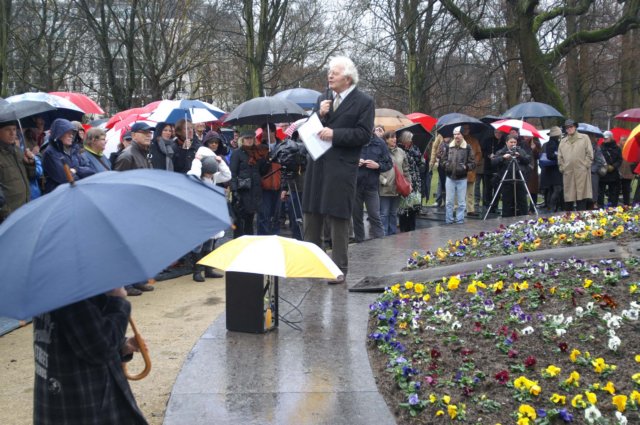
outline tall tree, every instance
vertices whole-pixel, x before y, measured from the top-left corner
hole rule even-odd
[[[9,78],[8,74],[9,66],[8,68],[9,46],[9,19],[11,15],[12,1],[10,0],[5,0],[0,7],[0,96],[6,97],[8,90],[8,84]]]
[[[514,15],[514,23],[495,26],[483,25],[486,21],[483,14],[488,6],[487,0],[477,2],[473,6],[466,2],[465,11],[459,6],[462,1],[448,0],[441,0],[442,5],[460,22],[465,26],[473,38],[477,40],[505,37],[514,41],[523,64],[524,78],[534,99],[553,105],[562,112],[566,111],[563,99],[552,74],[552,69],[572,51],[578,46],[605,41],[624,33],[640,24],[638,13],[640,9],[640,0],[626,0],[624,8],[620,12],[617,20],[613,24],[603,28],[580,30],[568,34],[545,52],[541,47],[541,42],[538,38],[543,25],[564,16],[579,16],[585,14],[596,0],[578,0],[575,6],[571,6],[567,1],[559,2],[542,13],[541,0],[506,0],[506,4]]]

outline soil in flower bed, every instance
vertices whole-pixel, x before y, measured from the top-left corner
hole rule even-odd
[[[527,417],[531,424],[588,423],[584,414],[602,415],[603,423],[617,424],[616,411],[622,410],[629,424],[639,423],[640,383],[639,298],[640,262],[633,258],[625,261],[609,260],[586,262],[576,259],[560,263],[530,262],[503,268],[487,268],[484,272],[465,277],[450,277],[436,282],[399,284],[382,294],[372,306],[369,324],[369,356],[379,390],[400,424],[425,424],[457,422],[491,424],[514,424]]]

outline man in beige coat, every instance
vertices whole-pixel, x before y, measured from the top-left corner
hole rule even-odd
[[[590,169],[594,158],[594,153],[588,136],[577,132],[575,121],[568,119],[564,125],[567,135],[561,139],[558,150],[558,164],[560,172],[563,174],[563,184],[565,205],[567,210],[573,210],[575,201],[575,209],[579,211],[587,209],[587,201],[591,199],[592,195],[591,173]]]

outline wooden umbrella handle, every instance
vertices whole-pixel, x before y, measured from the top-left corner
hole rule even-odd
[[[151,360],[149,355],[149,351],[146,343],[139,332],[132,318],[130,316],[129,322],[134,334],[136,340],[140,349],[140,352],[143,358],[145,365],[144,369],[140,373],[136,375],[132,375],[128,372],[126,363],[122,363],[123,370],[125,375],[127,379],[135,381],[140,380],[144,378],[148,375],[151,370]]]

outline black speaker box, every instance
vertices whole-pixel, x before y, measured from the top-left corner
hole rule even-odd
[[[230,331],[253,333],[263,333],[277,327],[278,307],[277,278],[260,274],[237,272],[225,272],[226,292],[226,328]],[[267,316],[270,309],[271,321]]]

